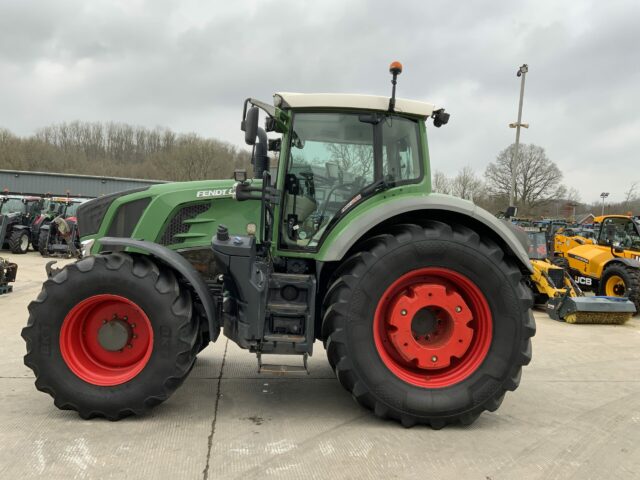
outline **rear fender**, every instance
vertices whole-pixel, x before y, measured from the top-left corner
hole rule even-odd
[[[518,262],[522,270],[533,274],[533,269],[529,260],[526,247],[528,243],[526,232],[519,230],[509,222],[502,221],[471,202],[447,195],[439,194],[431,194],[424,196],[414,196],[401,198],[390,202],[380,204],[376,207],[351,216],[349,220],[345,219],[347,227],[333,231],[322,246],[319,258],[322,261],[340,261],[359,240],[367,236],[367,233],[382,223],[411,213],[409,221],[413,218],[428,218],[435,216],[455,216],[458,222],[466,219],[472,224],[483,226],[486,231],[501,243],[507,254],[511,254]]]
[[[220,331],[219,321],[216,317],[216,311],[214,302],[207,286],[203,279],[193,266],[186,259],[176,252],[156,243],[127,238],[113,237],[105,237],[99,240],[102,247],[102,251],[108,251],[110,247],[128,247],[147,255],[151,256],[160,261],[174,270],[189,283],[199,298],[204,308],[208,324],[210,337],[213,342],[218,338]]]

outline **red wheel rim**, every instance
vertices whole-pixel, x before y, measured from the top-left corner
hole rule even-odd
[[[376,348],[385,366],[400,379],[415,386],[426,388],[444,388],[460,382],[476,371],[486,357],[492,338],[492,316],[487,300],[475,283],[460,273],[444,268],[429,267],[412,271],[397,279],[383,294],[376,309],[373,328]]]
[[[153,331],[150,321],[142,309],[135,303],[126,298],[116,295],[102,294],[90,297],[74,306],[64,319],[60,334],[60,348],[63,359],[71,371],[81,379],[91,384],[101,386],[115,386],[129,381],[141,372],[150,358],[153,348]],[[114,324],[127,335],[123,348],[113,351],[106,348],[101,343],[99,337],[101,329]]]

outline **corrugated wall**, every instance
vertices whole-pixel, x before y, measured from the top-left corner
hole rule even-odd
[[[6,170],[0,170],[0,192],[7,190],[11,193],[37,195],[49,194],[59,196],[69,195],[79,197],[94,197],[149,185],[166,182],[154,180],[145,180],[111,177],[96,177],[83,175],[63,174]]]

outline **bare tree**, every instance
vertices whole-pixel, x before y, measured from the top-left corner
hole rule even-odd
[[[625,198],[624,202],[625,208],[629,208],[630,204],[636,200],[637,198],[637,193],[640,182],[636,181],[633,181],[628,190],[625,193]]]
[[[451,193],[456,196],[465,199],[472,200],[479,194],[483,188],[483,184],[474,171],[470,166],[464,166],[458,173],[451,183]]]
[[[519,154],[518,169],[516,173],[516,185],[515,200],[517,204],[525,205],[531,208],[544,204],[555,198],[561,198],[566,192],[565,186],[561,186],[562,174],[557,165],[548,158],[543,148],[532,144],[525,144],[520,146]],[[500,152],[495,162],[490,163],[485,172],[485,177],[491,195],[508,198],[510,187],[511,174],[514,163],[514,144]]]
[[[349,172],[357,176],[361,176],[365,178],[372,178],[373,166],[373,148],[369,145],[347,144],[328,144],[327,148],[334,162],[338,163],[342,171]]]
[[[194,134],[177,134],[165,128],[146,129],[142,127],[116,123],[100,123],[72,122],[44,127],[31,137],[21,138],[4,129],[0,129],[0,168],[23,170],[40,170],[57,172],[174,180],[189,180],[213,178],[229,178],[235,168],[247,168],[250,160],[250,154],[231,145],[214,139],[206,139]]]
[[[432,183],[432,190],[434,193],[451,194],[451,181],[443,172],[435,170],[433,174]]]

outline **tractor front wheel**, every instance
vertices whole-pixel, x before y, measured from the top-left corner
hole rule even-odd
[[[39,237],[38,242],[38,249],[39,253],[43,256],[47,256],[49,252],[48,249],[50,230],[48,229],[40,229]]]
[[[101,417],[117,420],[131,414],[141,414],[167,399],[186,377],[193,366],[199,344],[198,327],[192,319],[192,302],[189,290],[181,286],[172,271],[158,266],[146,256],[115,253],[89,257],[66,267],[46,282],[38,298],[29,305],[29,322],[21,333],[27,344],[25,363],[36,374],[36,387],[52,396],[57,408],[76,410],[82,418]]]
[[[15,254],[26,254],[28,250],[30,241],[28,232],[23,230],[14,230],[10,236],[8,241],[11,252]]]
[[[343,263],[326,297],[323,331],[329,360],[339,380],[359,403],[373,410],[377,416],[393,418],[408,427],[420,422],[438,429],[450,423],[470,424],[485,410],[495,411],[508,391],[518,387],[522,366],[529,363],[531,356],[531,338],[536,330],[530,310],[532,303],[531,293],[518,266],[499,246],[465,226],[432,221],[424,225],[399,225],[389,232],[369,239],[356,254]]]

